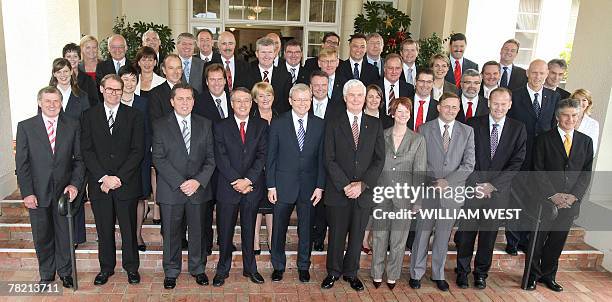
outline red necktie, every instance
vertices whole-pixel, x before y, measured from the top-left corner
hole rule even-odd
[[[473,116],[473,112],[472,103],[471,101],[468,101],[468,107],[466,113],[466,120],[472,117]]]
[[[424,108],[423,107],[425,102],[424,100],[420,100],[419,102],[420,104],[418,110],[415,126],[414,128],[415,132],[418,132],[419,128],[423,123]]]
[[[268,72],[269,71],[263,71],[264,76],[263,78],[263,82],[269,83]]]
[[[459,61],[460,60],[455,60],[454,76],[456,85],[456,86],[459,90],[461,87],[460,83],[461,81],[461,67]]]
[[[242,121],[241,123],[240,121],[240,134],[242,141],[243,144],[245,144],[245,127],[244,129],[246,122]]]
[[[56,136],[54,128],[54,125],[55,121],[53,120],[49,120],[47,129],[48,137],[53,155],[55,152],[55,144]]]
[[[225,71],[227,80],[227,84],[230,92],[231,90],[232,92],[232,84],[233,86],[232,79],[232,75],[231,70],[229,66],[230,62],[229,60],[224,61],[226,62]]]

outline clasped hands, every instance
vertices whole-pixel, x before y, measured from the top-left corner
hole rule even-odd
[[[197,190],[199,188],[200,184],[197,180],[193,179],[189,179],[189,180],[184,181],[180,186],[181,191],[186,195],[189,197],[193,195]]]
[[[570,208],[577,199],[574,195],[565,193],[557,193],[552,196],[548,198],[554,203],[557,208]]]
[[[488,183],[477,183],[476,191],[476,195],[475,196],[477,199],[490,198],[492,197],[492,193],[498,190],[492,184],[487,182]]]
[[[114,190],[122,186],[121,180],[116,176],[106,175],[108,176],[106,176],[102,178],[102,182],[100,188],[104,193],[108,194],[110,190]]]
[[[343,188],[346,197],[350,198],[351,199],[357,199],[365,189],[365,186],[363,182],[359,181],[355,182],[352,182]]]
[[[253,191],[253,188],[252,183],[249,179],[245,178],[241,179],[238,179],[230,183],[235,191],[236,191],[242,194],[246,194]]]

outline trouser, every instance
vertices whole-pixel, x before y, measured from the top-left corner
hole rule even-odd
[[[216,272],[218,276],[228,277],[232,262],[233,242],[234,232],[239,212],[240,214],[242,259],[244,272],[251,274],[257,272],[257,268],[254,250],[254,234],[258,205],[258,201],[249,201],[244,197],[236,204],[220,201],[216,202],[217,212],[217,226],[219,250],[220,254]]]
[[[286,255],[285,250],[286,236],[291,214],[295,206],[297,208],[298,222],[298,249],[297,266],[299,270],[309,270],[311,263],[310,259],[311,253],[311,234],[313,222],[312,216],[315,211],[310,201],[299,201],[294,204],[277,202],[274,207],[274,215],[272,233],[272,246],[271,261],[275,270],[284,271],[286,266]]]
[[[314,222],[312,236],[312,243],[323,243],[325,240],[328,225],[326,217],[326,207],[321,200],[314,208]]]
[[[448,248],[448,244],[451,231],[454,225],[454,219],[418,219],[415,232],[415,240],[412,249],[410,272],[411,278],[419,280],[425,275],[430,237],[435,228],[434,237],[432,247],[432,280],[445,280],[444,271],[445,264]]]
[[[360,208],[356,200],[352,200],[343,206],[332,206],[326,205],[327,219],[329,224],[328,249],[326,265],[328,274],[337,277],[343,276],[348,277],[356,277],[358,272],[361,252],[361,247],[371,210],[370,208]],[[348,234],[348,246],[346,243]],[[344,252],[346,246],[346,254]]]
[[[66,217],[61,217],[58,213],[58,201],[53,199],[48,207],[39,207],[35,209],[28,209],[29,213],[34,244],[39,265],[39,270],[40,278],[46,280],[54,280],[56,272],[61,277],[72,275],[72,271],[70,255],[70,245],[68,231],[68,222]]]
[[[558,261],[563,249],[572,224],[574,217],[569,215],[568,210],[560,209],[557,216],[554,220],[548,219],[542,219],[541,230],[537,235],[531,268],[531,276],[537,280],[555,280],[558,267]],[[531,232],[530,238],[532,241],[536,232]],[[526,255],[526,265],[529,255]]]
[[[471,272],[471,263],[473,255],[476,238],[478,238],[477,250],[474,260],[474,276],[487,278],[489,270],[491,266],[495,244],[499,226],[499,221],[492,219],[482,219],[461,220],[454,239],[458,242],[457,255],[457,274],[467,274]]]
[[[400,277],[405,250],[405,243],[407,239],[411,220],[403,219],[376,219],[377,215],[372,217],[372,232],[373,237],[372,252],[372,261],[371,276],[375,279],[381,279],[385,270],[385,257],[387,261],[386,266],[387,280],[398,280]],[[405,206],[398,206],[389,201],[386,201],[376,206],[375,210],[380,209],[386,212],[397,212],[408,208]],[[387,256],[387,249],[389,252]]]

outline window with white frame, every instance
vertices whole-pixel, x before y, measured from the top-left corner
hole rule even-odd
[[[539,28],[541,0],[520,0],[515,31],[515,39],[520,42],[520,48],[517,56],[515,60],[515,64],[525,66],[529,64],[532,59],[534,51],[536,47]]]

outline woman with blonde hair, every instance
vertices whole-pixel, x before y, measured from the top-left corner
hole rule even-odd
[[[89,76],[96,82],[96,67],[100,60],[99,50],[98,49],[99,45],[98,40],[94,37],[90,35],[86,35],[81,38],[80,43],[81,54],[80,56],[82,60],[79,65],[79,68],[83,71]]]
[[[577,89],[571,94],[569,98],[579,100],[581,105],[581,108],[578,121],[575,128],[580,132],[585,134],[589,136],[593,141],[593,149],[595,155],[597,150],[598,145],[599,129],[599,123],[594,119],[590,116],[593,104],[592,95],[590,91],[585,89]]]

